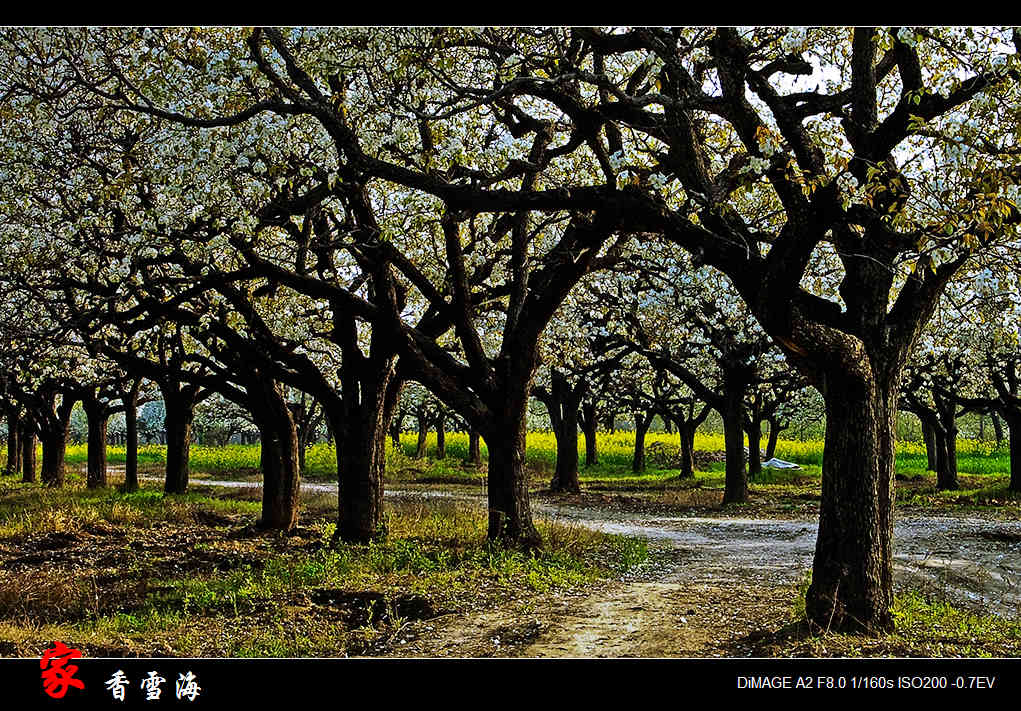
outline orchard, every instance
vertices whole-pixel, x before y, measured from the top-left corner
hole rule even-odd
[[[778,629],[794,619],[804,632],[749,651],[757,656],[812,653],[828,634],[881,653],[1015,656],[1018,621],[997,611],[1019,601],[985,589],[982,609],[960,608],[993,628],[978,646],[932,647],[922,619],[925,545],[944,550],[910,516],[946,516],[949,538],[973,536],[976,510],[1008,554],[1005,580],[1021,581],[1015,547],[1021,490],[1021,238],[1019,234],[1021,29],[993,27],[409,28],[38,28],[0,29],[0,412],[5,420],[6,469],[0,483],[0,578],[0,653],[19,653],[48,613],[68,636],[115,656],[183,650],[194,656],[397,654],[410,621],[457,613],[469,625],[480,605],[504,610],[522,589],[543,605],[553,590],[582,590],[664,558],[677,596],[663,593],[649,609],[727,609],[728,600],[685,599],[716,570],[746,571],[744,580],[718,583]],[[700,543],[682,536],[660,551],[651,516],[667,516],[713,540],[731,522],[761,519],[763,533],[719,543],[759,550],[769,580],[741,559],[689,570],[678,553]],[[557,648],[541,625],[503,652],[532,656],[744,654],[729,641],[750,630],[716,622],[714,647],[699,647],[674,629],[660,647]],[[76,576],[97,589],[91,610],[73,582],[66,605],[42,603],[28,582],[48,574],[26,560],[69,531]],[[108,547],[113,530],[150,552],[169,542],[184,551],[189,577],[173,577],[158,555],[129,560]],[[221,647],[181,631],[197,618],[223,629]],[[419,643],[419,655],[478,656],[494,651]],[[882,647],[907,627],[925,628],[913,644]],[[800,541],[783,560],[769,539]],[[253,637],[252,624],[288,630]],[[224,540],[240,545],[223,564]]]

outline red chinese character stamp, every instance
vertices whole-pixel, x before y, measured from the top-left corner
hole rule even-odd
[[[41,676],[45,692],[53,698],[63,698],[69,687],[84,689],[84,682],[73,677],[78,670],[78,666],[72,665],[65,666],[68,661],[82,657],[81,651],[70,648],[60,641],[56,641],[53,648],[45,650],[40,661],[40,668],[43,669]]]

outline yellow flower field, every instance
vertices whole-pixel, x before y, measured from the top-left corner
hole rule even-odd
[[[219,473],[240,473],[259,470],[259,445],[231,445],[217,447],[192,444],[190,454],[191,467],[196,471]],[[1009,471],[1009,456],[1004,448],[997,450],[993,442],[964,439],[958,439],[959,470],[964,473],[988,473]],[[596,435],[600,469],[629,468],[633,454],[634,432],[618,431],[613,433],[602,432]],[[782,439],[777,444],[776,457],[805,466],[821,466],[824,443],[820,440],[802,441]],[[556,442],[552,432],[534,431],[527,435],[527,460],[530,466],[540,469],[553,469],[556,455]],[[317,443],[306,450],[306,473],[315,476],[331,476],[336,474],[336,453],[332,444]],[[926,456],[924,443],[904,441],[897,444],[898,471],[926,471]],[[446,436],[447,457],[454,461],[467,457],[468,439],[467,433],[449,432]],[[671,457],[678,451],[678,435],[651,431],[646,438],[647,450],[659,443]],[[695,439],[695,450],[700,451],[723,451],[724,445],[723,434],[698,432]],[[165,462],[165,445],[150,444],[139,447],[139,463],[161,465]],[[83,444],[70,444],[67,450],[67,464],[78,465],[86,461],[87,447]],[[404,456],[410,456],[415,452],[417,433],[407,432],[400,435]],[[126,450],[123,446],[108,446],[108,458],[111,464],[123,464]],[[427,438],[427,456],[436,457],[436,434],[431,431]],[[584,439],[579,435],[579,453],[584,458]],[[0,447],[0,456],[6,461],[6,447]],[[482,447],[484,458],[487,450],[484,441]]]

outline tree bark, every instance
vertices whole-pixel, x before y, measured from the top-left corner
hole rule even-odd
[[[256,524],[261,529],[291,532],[297,524],[299,511],[300,465],[300,446],[295,419],[277,383],[270,379],[261,379],[248,388],[252,413],[259,426],[261,441],[260,462],[263,474],[263,487],[261,515]]]
[[[1021,413],[1004,417],[1007,425],[1009,440],[1010,466],[1010,482],[1009,487],[1011,491],[1017,492],[1021,492]]]
[[[870,633],[892,630],[892,513],[894,494],[895,415],[897,410],[897,377],[887,377],[885,387],[870,377],[865,383],[830,371],[825,378],[826,426],[823,460],[820,517],[812,581],[805,601],[808,618],[821,628]]]
[[[343,424],[338,423],[338,436],[342,437],[344,448],[338,458],[339,484],[340,484],[338,525],[335,539],[351,543],[366,543],[375,539],[385,537],[386,531],[383,516],[383,489],[385,430],[370,416],[366,421],[358,420]]]
[[[748,475],[749,479],[753,479],[761,474],[762,469],[761,465],[762,461],[761,456],[761,441],[762,437],[761,426],[761,422],[753,422],[747,431],[748,439]]]
[[[282,422],[266,425],[261,430],[260,464],[263,474],[263,489],[261,514],[255,525],[261,529],[289,532],[296,526],[298,518],[298,494],[300,477],[297,436]]]
[[[7,453],[6,472],[8,476],[15,476],[20,472],[21,450],[21,444],[20,437],[22,429],[22,419],[19,412],[14,408],[8,409],[8,432]]]
[[[554,368],[551,372],[551,384],[549,389],[542,388],[536,389],[533,393],[546,407],[556,442],[556,456],[555,469],[550,485],[550,490],[554,492],[569,492],[576,493],[580,491],[580,485],[578,473],[578,436],[579,410],[588,386],[584,379],[572,385],[564,373]]]
[[[723,504],[740,503],[748,501],[748,480],[745,465],[744,431],[742,425],[743,416],[741,394],[725,395],[725,403],[721,414],[723,422],[725,447],[725,487]]]
[[[334,540],[352,543],[364,543],[387,536],[383,510],[386,436],[392,411],[387,405],[388,389],[401,386],[394,376],[394,358],[388,357],[369,366],[370,361],[364,362],[365,368],[355,384],[352,380],[345,385],[342,417],[335,411],[328,413],[338,438],[338,475],[339,491],[338,522]]]
[[[445,447],[445,417],[441,412],[437,417],[436,422],[437,446],[436,459],[439,460],[445,459],[446,454]]]
[[[1003,427],[1000,419],[995,412],[991,412],[990,417],[993,425],[997,448],[1002,447],[1004,436]]]
[[[635,474],[646,470],[645,444],[645,440],[647,432],[653,418],[653,415],[645,415],[644,413],[634,412],[635,428],[635,441],[632,465],[632,470]]]
[[[526,433],[525,398],[520,408],[507,408],[507,419],[503,424],[484,434],[489,452],[488,493],[489,518],[488,535],[490,540],[513,543],[525,548],[533,548],[541,545],[541,538],[532,521],[525,466]]]
[[[425,458],[427,449],[428,420],[423,416],[419,414],[416,419],[418,424],[417,443],[414,458],[419,459]]]
[[[597,415],[597,407],[596,402],[589,402],[583,403],[581,411],[581,420],[582,428],[585,440],[585,467],[591,467],[598,465],[597,434],[597,428],[598,424]]]
[[[926,418],[919,416],[920,423],[924,442],[926,446],[927,460],[927,470],[935,472],[939,471],[938,457],[935,428]]]
[[[400,435],[403,428],[403,423],[404,415],[399,413],[391,420],[389,430],[393,448],[400,450],[401,444],[400,439]]]
[[[138,490],[139,486],[137,461],[138,463],[138,439],[137,416],[137,406],[140,381],[135,381],[130,389],[125,395],[125,463],[125,473],[124,490],[130,492]]]
[[[777,422],[771,420],[769,423],[769,432],[766,451],[764,457],[767,461],[774,458],[780,432],[782,431]]]
[[[21,459],[23,476],[22,481],[26,483],[37,482],[36,463],[36,435],[33,418],[27,415],[22,421],[22,429],[20,440],[22,450]]]
[[[937,472],[937,490],[956,490],[960,488],[958,475],[956,443],[958,431],[956,424],[951,421],[949,427],[942,434],[942,443],[943,449],[939,468]]]
[[[48,486],[57,488],[62,487],[65,481],[65,468],[66,450],[69,434],[69,421],[59,418],[57,423],[41,430],[40,435],[42,446],[42,458],[40,472],[40,480]]]
[[[677,420],[676,422],[679,438],[680,451],[679,478],[692,478],[695,476],[694,471],[694,439],[696,427],[688,423]]]
[[[187,490],[190,472],[189,465],[191,431],[194,415],[194,400],[183,393],[168,394],[164,392],[164,402],[166,410],[165,421],[166,438],[167,442],[165,492],[169,494],[184,494]]]
[[[87,488],[104,488],[108,486],[107,473],[107,439],[108,415],[104,407],[98,403],[92,404],[83,401],[83,408],[86,414],[88,426],[87,465]]]
[[[554,429],[557,443],[555,472],[550,487],[552,491],[576,493],[580,492],[580,486],[578,464],[579,460],[578,439],[578,407],[569,397],[565,402],[561,403],[561,413],[558,424]]]
[[[480,440],[480,435],[478,431],[474,429],[470,429],[468,434],[469,442],[466,464],[478,468],[482,467],[482,462]]]
[[[937,455],[937,490],[955,490],[959,488],[956,445],[958,430],[956,419],[956,403],[941,393],[934,393],[935,406],[932,412],[932,423],[937,435],[935,439],[938,450]]]
[[[318,416],[314,414],[316,410],[316,405],[314,400],[311,407],[306,405],[303,398],[302,402],[294,403],[287,403],[297,434],[297,450],[299,473],[303,474],[306,470],[306,457],[308,446],[313,438]]]

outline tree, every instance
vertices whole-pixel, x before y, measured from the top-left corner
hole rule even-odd
[[[925,338],[925,355],[941,365],[936,376],[931,378],[932,396],[952,420],[953,408],[998,415],[1008,424],[1010,464],[1010,491],[1021,491],[1021,358],[1019,320],[1021,316],[1018,254],[1016,250],[998,250],[976,265],[946,296],[944,329],[930,329]],[[948,457],[957,455],[953,445],[945,445],[946,455],[936,458],[942,466],[949,467]],[[941,422],[937,422],[933,428],[938,451]],[[953,341],[946,340],[948,329],[953,329]]]
[[[86,417],[88,426],[87,471],[86,480],[88,488],[104,488],[108,486],[107,471],[107,428],[110,417],[115,411],[127,409],[128,403],[118,400],[125,386],[123,378],[117,381],[85,386],[79,391],[81,404]]]
[[[706,403],[719,413],[723,422],[726,457],[724,503],[741,503],[748,499],[748,473],[746,469],[744,439],[746,429],[750,429],[745,402],[751,388],[768,379],[766,363],[777,363],[779,354],[770,352],[774,345],[723,278],[707,269],[690,270],[666,257],[657,259],[652,255],[645,267],[647,285],[628,296],[619,292],[621,335],[615,337],[625,347],[643,355],[654,369],[669,374],[684,384],[698,401]],[[694,430],[689,428],[685,435],[693,438]]]
[[[937,489],[942,490],[955,490],[959,488],[956,447],[958,432],[957,419],[968,410],[958,410],[957,398],[963,393],[960,387],[963,376],[963,363],[961,358],[952,358],[945,351],[940,357],[927,353],[909,363],[906,368],[902,391],[901,408],[916,415],[921,423],[931,469],[937,473]]]
[[[136,491],[139,487],[138,470],[138,445],[139,441],[138,418],[138,408],[141,403],[149,400],[148,393],[144,399],[140,399],[142,380],[138,378],[134,378],[123,386],[118,396],[124,406],[125,432],[125,479],[123,487],[126,492]]]
[[[761,473],[762,462],[773,458],[779,433],[790,425],[788,417],[796,393],[806,387],[804,380],[795,371],[791,370],[777,350],[770,350],[759,361],[758,382],[752,385],[746,397],[745,406],[745,428],[748,438],[749,464],[749,478],[753,479]],[[761,449],[762,422],[769,422],[769,438],[764,456]]]
[[[252,220],[288,231],[299,250],[253,248],[251,224],[231,232],[230,242],[260,278],[336,303],[347,377],[357,396],[344,398],[359,442],[374,442],[351,462],[362,473],[349,492],[367,511],[376,511],[380,435],[396,362],[479,429],[489,444],[490,537],[538,546],[523,473],[525,416],[541,334],[571,289],[634,236],[667,244],[726,275],[750,313],[825,399],[827,418],[820,525],[807,612],[815,624],[841,630],[872,631],[891,628],[894,429],[902,371],[942,291],[964,265],[996,244],[1016,244],[1017,210],[1008,195],[1018,176],[1012,144],[1017,102],[1017,34],[997,28],[764,28],[612,29],[584,28],[428,29],[407,30],[70,31],[35,43],[32,30],[5,31],[3,42],[25,61],[10,61],[11,83],[31,87],[19,109],[74,85],[115,116],[147,117],[194,136],[311,125],[317,137],[301,149],[330,148],[328,168],[297,190],[283,189]],[[320,245],[346,239],[344,251],[356,253],[366,291],[335,283],[334,264],[301,269],[302,236],[314,233]],[[481,323],[495,313],[501,319],[499,348],[486,350]],[[737,436],[727,444],[734,498],[741,496]],[[355,351],[359,328],[371,331],[370,355]],[[224,152],[240,159],[254,154],[244,138]],[[327,227],[303,228],[319,206]],[[737,406],[730,402],[723,417],[735,425]]]
[[[649,186],[637,201],[647,205],[647,220],[632,220],[728,275],[753,315],[826,400],[826,433],[820,525],[807,610],[810,620],[830,629],[869,631],[891,629],[892,581],[893,426],[902,369],[943,288],[972,255],[996,240],[1014,238],[1015,210],[1003,191],[1015,182],[1013,166],[1000,150],[1004,136],[995,107],[1013,107],[1014,35],[1009,31],[830,29],[578,30],[568,34],[588,50],[548,64],[549,81],[523,80],[505,92],[550,100],[571,109],[571,118],[640,137],[620,153],[615,176]],[[813,254],[833,249],[837,289],[813,285]],[[581,103],[570,87],[583,84],[602,100]],[[682,196],[665,203],[656,196],[664,185]],[[985,131],[993,151],[972,150]],[[994,110],[975,99],[990,96]],[[803,57],[811,49],[815,64]]]
[[[584,378],[580,378],[573,384],[569,384],[568,375],[562,370],[552,367],[549,378],[550,384],[548,388],[541,386],[532,387],[534,396],[542,402],[546,408],[556,440],[556,458],[554,474],[550,483],[550,490],[556,492],[568,492],[577,493],[581,490],[578,475],[578,440],[579,410],[582,400],[587,393],[588,383]]]
[[[607,387],[605,381],[615,373],[627,353],[618,349],[602,350],[603,341],[598,332],[606,317],[605,308],[583,284],[579,288],[580,294],[567,298],[555,315],[545,336],[540,343],[541,358],[548,364],[533,387],[533,396],[545,406],[556,441],[556,463],[550,486],[551,492],[580,492],[579,471],[578,431],[581,424],[586,438],[586,467],[596,462],[596,401],[592,389],[593,385]]]

